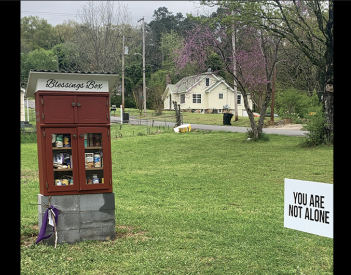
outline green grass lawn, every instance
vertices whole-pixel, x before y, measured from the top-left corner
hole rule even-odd
[[[30,242],[34,242],[38,234],[38,221],[37,206],[28,203],[36,203],[39,190],[38,179],[37,146],[34,142],[21,145],[21,273],[26,274],[296,274],[297,266],[303,274],[320,274],[333,274],[333,239],[284,228],[283,210],[284,204],[284,178],[333,183],[333,148],[326,146],[303,148],[299,146],[302,138],[276,135],[271,135],[268,142],[247,142],[243,133],[194,131],[178,134],[171,131],[145,136],[135,134],[138,126],[122,125],[123,138],[112,138],[113,189],[116,201],[116,226],[117,238],[112,241],[90,241],[69,245],[58,245],[57,249],[44,245],[27,247]]]

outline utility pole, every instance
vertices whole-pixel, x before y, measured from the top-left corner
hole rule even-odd
[[[125,71],[124,60],[124,55],[127,54],[128,54],[128,48],[126,52],[126,48],[128,47],[125,47],[124,42],[125,42],[125,38],[133,38],[131,37],[125,37],[123,34],[122,37],[122,86],[121,84],[122,92],[122,100],[121,117],[121,123],[125,122],[124,121],[123,119],[125,103],[124,96],[124,75]],[[120,37],[122,36],[118,36],[116,37]]]
[[[122,112],[123,110],[122,114],[124,114],[124,55],[125,51],[124,46],[124,38],[125,38],[123,34],[122,45]],[[123,117],[122,120],[123,122]]]
[[[232,38],[233,56],[233,67],[234,81],[234,117],[234,121],[238,121],[238,117],[237,98],[237,86],[236,79],[234,78],[237,76],[236,71],[236,59],[235,54],[236,48],[235,39],[236,41],[235,28],[234,24],[233,22],[232,33]],[[231,13],[234,17],[234,11],[233,11]]]
[[[146,117],[146,92],[145,75],[145,38],[144,17],[138,21],[138,22],[142,20],[143,22],[142,28],[143,30],[143,98],[144,114]]]

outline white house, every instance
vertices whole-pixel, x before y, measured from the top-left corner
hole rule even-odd
[[[226,82],[222,77],[217,76],[211,72],[207,72],[202,74],[191,76],[184,78],[175,84],[168,84],[163,95],[164,103],[164,109],[175,109],[172,102],[175,101],[180,105],[180,109],[184,111],[203,113],[212,113],[214,109],[216,113],[221,113],[227,111],[234,114],[234,90]],[[237,92],[238,115],[243,116],[247,115],[244,104],[242,95],[240,91]],[[248,95],[249,106],[252,110],[252,102]]]

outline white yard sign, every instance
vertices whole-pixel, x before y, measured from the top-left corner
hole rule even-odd
[[[285,179],[284,196],[284,227],[322,236],[333,238],[333,184],[315,182],[289,179]]]

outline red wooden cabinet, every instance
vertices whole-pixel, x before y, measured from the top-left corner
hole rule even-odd
[[[79,94],[70,92],[68,93],[56,93],[51,92],[47,93],[40,93],[39,99],[40,119],[40,123],[51,124],[51,123],[58,124],[69,124],[73,123],[86,124],[104,124],[109,123],[109,95],[90,94],[80,92]]]
[[[106,97],[79,96],[77,99],[77,111],[78,123],[109,123],[109,113],[108,96]]]
[[[39,174],[40,193],[44,195],[59,195],[112,192],[111,144],[110,137],[109,108],[109,98],[108,93],[97,93],[81,92],[77,93],[67,92],[62,92],[58,94],[54,92],[37,91],[35,95],[36,103]]]
[[[79,183],[80,190],[110,189],[111,178],[111,174],[111,155],[107,152],[110,150],[109,135],[109,128],[103,127],[80,127],[78,130],[78,159],[83,160],[84,158],[84,163],[79,162],[79,174],[81,175]]]
[[[41,96],[40,99],[42,105],[41,110],[42,117],[42,121],[46,123],[75,123],[77,122],[75,109],[73,105],[75,100],[75,96],[55,96],[47,95],[45,96]]]

